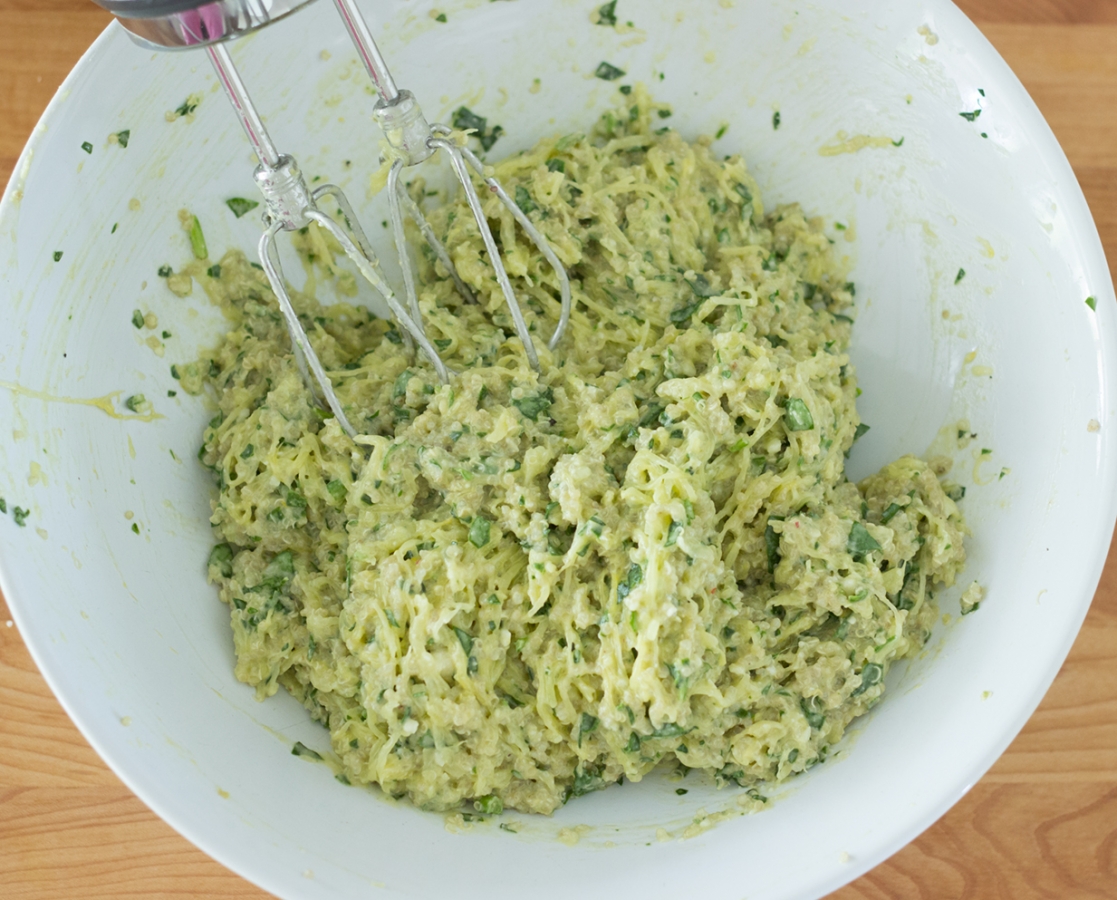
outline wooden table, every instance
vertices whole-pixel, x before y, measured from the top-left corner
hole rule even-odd
[[[1018,738],[981,782],[939,822],[892,858],[830,899],[931,898],[935,900],[1117,897],[1117,549],[1113,550],[1084,628],[1051,691]],[[36,669],[0,597],[0,896],[7,898],[253,898],[269,896],[205,856],[154,815],[105,767],[64,713]],[[961,4],[1013,67],[1041,108],[1069,156],[1092,209],[1111,260],[1117,261],[1117,3],[1100,0],[965,0]],[[37,118],[72,65],[109,20],[87,0],[0,0],[0,120],[0,179],[6,181]]]

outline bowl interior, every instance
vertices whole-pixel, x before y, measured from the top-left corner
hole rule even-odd
[[[824,219],[858,286],[854,352],[870,431],[851,454],[850,477],[862,477],[904,452],[924,453],[941,430],[965,418],[978,439],[953,455],[973,536],[962,586],[977,578],[989,591],[979,613],[957,622],[957,591],[943,597],[944,624],[921,657],[890,675],[891,693],[826,763],[779,791],[772,809],[703,830],[705,815],[736,811],[735,796],[695,782],[683,798],[662,778],[581,798],[546,821],[511,815],[522,827],[516,836],[487,823],[450,835],[441,818],[335,782],[329,769],[289,755],[293,741],[325,747],[325,734],[284,694],[259,705],[235,678],[226,611],[204,579],[210,477],[194,460],[208,410],[179,390],[169,370],[216,340],[222,323],[198,287],[186,299],[173,296],[155,270],[189,258],[178,209],[199,215],[214,259],[230,246],[253,253],[260,229],[255,213],[236,220],[223,201],[255,196],[250,150],[202,54],[142,51],[114,26],[92,48],[52,104],[19,165],[0,212],[0,261],[7,285],[0,345],[0,414],[12,437],[0,443],[0,496],[31,511],[25,529],[0,521],[1,584],[41,670],[88,739],[136,792],[175,827],[228,866],[283,898],[350,896],[376,885],[392,896],[513,896],[527,883],[538,898],[581,895],[812,897],[839,886],[894,851],[950,806],[996,758],[1033,710],[1067,653],[1097,583],[1113,524],[1113,290],[1095,228],[1067,161],[1023,88],[978,32],[950,3],[828,0],[797,9],[772,1],[619,3],[620,29],[593,25],[594,2],[446,2],[439,5],[388,0],[364,7],[387,60],[435,121],[464,104],[505,129],[493,157],[526,148],[544,135],[584,130],[616,101],[615,86],[591,74],[606,59],[675,107],[671,123],[690,139],[728,126],[715,149],[744,153],[769,205],[796,200]],[[234,57],[280,148],[296,156],[308,178],[341,183],[369,227],[387,216],[367,188],[378,150],[370,89],[329,5],[322,3],[232,47]],[[172,335],[153,349],[129,320],[137,307]],[[160,418],[137,421],[121,401],[142,392]],[[192,116],[167,120],[191,93],[202,98]],[[392,258],[382,228],[368,227],[385,259]],[[129,130],[126,148],[108,136]]]

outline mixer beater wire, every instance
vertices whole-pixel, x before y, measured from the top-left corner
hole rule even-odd
[[[420,348],[444,384],[452,375],[424,330],[404,226],[404,214],[411,218],[467,303],[477,300],[461,278],[447,250],[400,179],[403,169],[419,165],[441,151],[446,155],[479,230],[497,283],[531,367],[540,371],[538,354],[471,176],[471,169],[501,202],[556,273],[561,301],[559,319],[547,345],[554,351],[566,331],[571,313],[571,290],[567,272],[544,237],[473,152],[455,142],[452,130],[445,125],[428,123],[412,93],[398,88],[354,0],[334,0],[335,6],[379,95],[373,112],[391,152],[387,185],[390,222],[402,272],[406,309],[391,288],[348,199],[338,185],[327,184],[310,191],[293,156],[278,151],[250,97],[224,42],[264,27],[310,4],[309,0],[186,0],[170,4],[156,0],[95,0],[117,16],[141,46],[162,48],[204,48],[259,160],[253,176],[265,200],[264,231],[258,246],[260,261],[278,301],[289,332],[296,361],[307,387],[325,402],[346,434],[356,434],[292,305],[280,261],[276,239],[280,231],[295,232],[315,223],[335,238],[361,275],[386,302],[409,349]],[[332,197],[348,230],[318,207],[324,197]]]
[[[541,368],[536,350],[466,164],[472,168],[509,211],[555,271],[560,286],[561,306],[560,317],[547,346],[554,351],[565,332],[571,312],[571,289],[565,269],[543,236],[495,178],[486,175],[482,162],[467,148],[458,146],[452,139],[452,131],[444,125],[429,125],[412,93],[398,88],[354,0],[334,0],[336,8],[379,95],[374,114],[395,157],[390,168],[387,185],[393,236],[397,247],[411,314],[422,329],[421,318],[402,221],[401,205],[405,207],[438,258],[449,272],[459,290],[468,301],[473,297],[461,280],[444,248],[400,181],[400,175],[404,168],[418,165],[441,150],[446,153],[478,227],[498,283],[531,366],[537,371]]]

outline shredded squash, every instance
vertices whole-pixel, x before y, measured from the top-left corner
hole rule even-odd
[[[860,432],[855,374],[847,354],[854,294],[820,226],[794,204],[765,210],[742,158],[716,159],[706,139],[690,143],[663,125],[659,107],[638,88],[588,134],[551,139],[496,166],[496,173],[569,269],[575,302],[569,333],[553,354],[545,346],[559,314],[556,276],[493,196],[484,203],[543,360],[541,375],[529,369],[468,208],[457,198],[430,215],[478,304],[464,303],[441,268],[424,256],[419,271],[425,327],[456,374],[448,386],[402,344],[398,328],[361,308],[296,296],[297,307],[359,436],[350,441],[301,381],[277,307],[263,275],[236,252],[193,275],[228,312],[232,326],[212,355],[180,369],[187,389],[210,390],[220,410],[206,430],[200,457],[217,479],[209,573],[229,607],[238,676],[265,698],[283,685],[326,727],[346,777],[440,811],[472,801],[488,813],[506,808],[549,813],[572,797],[642,775],[664,762],[700,769],[754,792],[822,762],[850,722],[880,700],[890,664],[922,648],[935,616],[933,589],[951,584],[964,562],[965,525],[937,464],[905,456],[858,485],[844,477],[844,459]],[[330,244],[313,231],[301,237],[306,256],[324,278],[338,275]]]

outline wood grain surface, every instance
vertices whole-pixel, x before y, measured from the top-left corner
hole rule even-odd
[[[1117,898],[1117,549],[1113,549],[1086,623],[1052,689],[1018,738],[988,774],[938,823],[879,867],[831,896],[830,900],[881,900],[899,898],[999,900]],[[0,597],[0,897],[45,900],[100,898],[257,898],[269,896],[205,856],[154,815],[107,769],[68,719],[36,669]],[[1081,182],[1111,261],[1117,261],[1117,3],[1110,0],[966,0],[960,3],[1015,70],[1053,127]],[[0,173],[5,183],[33,126],[64,76],[109,20],[87,0],[0,0]]]

